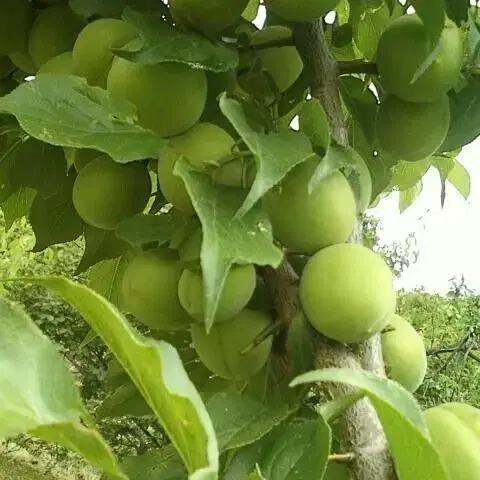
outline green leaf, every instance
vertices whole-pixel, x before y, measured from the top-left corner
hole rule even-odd
[[[139,247],[148,243],[157,242],[162,245],[170,241],[175,232],[179,231],[187,223],[187,218],[178,211],[172,211],[167,214],[163,213],[158,215],[147,215],[139,214],[122,221],[118,226],[115,233],[118,238],[128,243],[134,247]]]
[[[330,129],[328,119],[325,111],[321,103],[318,99],[314,98],[304,103],[299,115],[299,123],[300,129],[310,140],[314,148],[318,149],[324,153],[327,151],[331,141]]]
[[[247,6],[242,14],[243,18],[250,22],[254,20],[257,16],[259,7],[260,7],[260,0],[249,0]]]
[[[340,83],[340,90],[344,101],[353,118],[363,132],[367,141],[371,144],[375,137],[375,120],[377,113],[378,104],[375,95],[368,88],[368,84],[358,78],[350,76],[341,78]]]
[[[281,405],[276,408],[262,404],[246,396],[233,392],[221,392],[208,399],[207,408],[214,426],[218,440],[220,452],[238,448],[255,443],[283,421],[291,413],[287,405]]]
[[[445,0],[412,0],[411,3],[420,18],[424,24],[432,43],[432,47],[436,46],[444,28],[446,11],[445,10]]]
[[[256,158],[257,166],[257,174],[251,189],[237,213],[239,217],[245,215],[269,190],[280,182],[290,170],[299,164],[309,159],[314,155],[311,143],[305,135],[297,132],[286,132],[267,134],[263,134],[263,128],[251,118],[249,118],[243,106],[239,101],[229,98],[224,94],[220,99],[220,108],[223,114],[227,117]]]
[[[102,419],[112,417],[119,417],[132,415],[138,417],[154,415],[152,411],[139,391],[131,382],[118,387],[113,394],[104,399],[102,403],[95,412],[95,414],[98,419]]]
[[[121,13],[126,4],[127,0],[70,0],[69,3],[70,7],[78,14],[86,18],[96,15],[104,17],[118,17]]]
[[[392,189],[405,190],[414,186],[421,180],[430,168],[432,164],[432,160],[429,158],[415,162],[401,161],[393,167],[393,175],[389,185],[388,189]]]
[[[447,181],[449,181],[466,200],[469,198],[471,189],[471,182],[469,173],[463,165],[456,160],[453,167],[450,171],[447,177]]]
[[[87,287],[63,278],[51,277],[27,280],[49,289],[60,296],[80,312],[92,328],[107,345],[131,378],[157,417],[177,449],[191,475],[200,480],[216,479],[218,467],[218,449],[214,430],[206,409],[197,391],[187,376],[177,351],[168,343],[142,337],[131,327],[123,316],[105,299]]]
[[[317,480],[323,478],[328,462],[331,446],[331,431],[329,426],[321,416],[317,419],[304,421],[293,421],[280,428],[272,446],[259,463],[263,474],[267,479],[284,480]]]
[[[127,249],[127,244],[115,236],[115,232],[99,229],[85,224],[84,227],[85,249],[81,260],[75,272],[75,275],[85,272],[87,269],[101,261],[115,258],[121,256]]]
[[[267,480],[265,476],[262,473],[259,466],[257,465],[256,464],[254,471],[248,476],[248,480]]]
[[[28,188],[20,188],[7,198],[4,202],[0,203],[0,208],[2,209],[4,216],[6,229],[9,230],[17,219],[28,215],[34,200],[37,193],[35,190]]]
[[[140,456],[127,457],[123,459],[122,464],[123,469],[128,475],[130,480],[185,480],[188,476],[180,459],[173,448],[169,445],[158,451],[149,452]]]
[[[468,0],[446,0],[446,8],[448,16],[453,20],[459,25],[461,25],[461,22],[466,21],[468,17],[468,12],[469,4]]]
[[[236,215],[244,199],[243,190],[224,186],[212,183],[210,177],[201,173],[191,171],[188,162],[182,157],[176,164],[174,173],[181,176],[202,224],[203,238],[201,257],[201,262],[205,287],[205,323],[208,330],[212,326],[218,304],[226,278],[231,267],[234,263],[243,262],[264,265],[278,266],[282,259],[282,253],[273,243],[271,225],[265,213],[260,206],[253,207],[244,217],[240,218]]]
[[[399,207],[400,213],[403,213],[406,209],[412,205],[421,193],[423,189],[423,182],[420,180],[414,185],[410,187],[399,192]]]
[[[79,216],[73,204],[72,197],[72,190],[75,177],[72,173],[65,178],[56,194],[47,198],[41,198],[38,194],[35,198],[32,204],[30,212],[29,220],[35,234],[36,241],[33,251],[38,252],[52,245],[72,241],[79,237],[83,231],[83,221]]]
[[[5,201],[10,195],[14,193],[15,189],[11,183],[10,172],[15,163],[16,154],[16,150],[20,148],[24,141],[24,137],[21,136],[11,139],[5,136],[0,136],[0,202]]]
[[[112,98],[104,89],[88,86],[86,80],[76,76],[52,74],[42,74],[32,81],[23,83],[11,93],[0,98],[0,111],[10,113],[16,117],[20,125],[27,133],[41,141],[54,145],[82,148],[91,148],[107,153],[118,162],[126,162],[151,157],[156,157],[168,142],[154,133],[139,126],[136,122],[135,106],[129,102]]]
[[[455,150],[468,144],[480,135],[480,81],[471,78],[468,84],[457,93],[452,93],[451,98],[451,118],[450,129],[440,151],[447,152]]]
[[[111,452],[100,435],[95,430],[82,426],[81,421],[85,416],[85,411],[73,376],[62,357],[51,342],[22,310],[0,299],[0,413],[2,420],[0,427],[0,436],[3,440],[22,433],[30,433],[45,440],[61,444],[79,453],[92,462],[112,475],[112,478],[125,480]]]
[[[376,410],[386,434],[398,477],[402,480],[417,480],[421,478],[440,480],[447,480],[439,456],[430,441],[426,422],[420,407],[412,395],[397,383],[369,372],[349,369],[325,369],[307,373],[298,377],[292,382],[291,386],[319,382],[335,382],[344,383],[360,389],[369,399]]]
[[[139,50],[129,50],[129,45],[122,49],[114,50],[115,54],[134,62],[148,65],[152,65],[164,62],[178,62],[186,64],[194,68],[200,68],[217,72],[224,72],[237,68],[239,60],[237,49],[220,42],[214,43],[205,37],[192,32],[183,31],[168,24],[161,17],[139,12],[127,6],[123,13],[123,18],[137,28],[143,40],[143,44]]]
[[[89,272],[90,287],[105,298],[118,307],[121,308],[122,304],[121,281],[128,262],[125,257],[118,257],[120,258],[111,259],[99,262],[92,267]]]

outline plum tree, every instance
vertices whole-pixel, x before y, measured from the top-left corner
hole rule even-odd
[[[229,272],[224,285],[217,308],[215,319],[216,323],[223,322],[232,318],[245,308],[252,296],[256,285],[256,273],[253,265],[244,265],[240,266],[233,266]],[[204,282],[201,270],[187,270],[183,272],[179,282],[178,295],[181,304],[186,311],[197,321],[203,322],[205,314]]]
[[[309,182],[318,165],[318,158],[303,163],[293,169],[279,186],[271,190],[264,198],[264,205],[272,223],[275,236],[284,246],[307,253],[314,253],[324,247],[346,241],[354,227],[356,216],[356,204],[353,192],[348,182],[341,173],[335,171],[317,185],[313,192],[309,193]]]
[[[36,18],[29,32],[28,51],[37,68],[39,68],[50,59],[64,52],[72,50],[76,38],[78,34],[85,25],[85,20],[73,12],[68,5],[55,5],[47,8],[41,11]]]
[[[199,2],[196,0],[170,0],[170,6],[171,12],[176,21],[181,24],[186,25],[210,35],[215,35],[233,24],[240,19],[242,13],[248,4],[248,0],[232,0],[227,3],[222,0],[206,0]]]
[[[136,106],[139,121],[143,126],[152,130],[162,137],[169,137],[183,133],[190,128],[199,120],[205,106],[207,91],[206,77],[202,70],[195,70],[182,63],[163,63],[152,65],[142,65],[117,57],[113,61],[107,80],[107,89],[112,95],[129,100]]]
[[[480,449],[480,437],[470,428],[468,424],[463,422],[461,418],[448,409],[440,407],[431,408],[425,411],[425,415],[432,442],[435,448],[439,454],[449,478],[457,480],[477,480],[480,476],[480,459],[478,452]]]
[[[129,42],[134,39],[137,33],[134,27],[130,24],[122,20],[111,18],[101,18],[88,24],[79,34],[74,44],[72,53],[73,61],[74,73],[80,76],[85,77],[90,85],[106,88],[108,74],[112,65],[114,57],[112,49],[124,47]]]
[[[151,181],[147,169],[144,164],[137,162],[126,164],[117,163],[107,156],[101,156],[87,164],[79,173],[75,181],[73,189],[73,203],[78,213],[86,223],[101,229],[115,229],[123,219],[140,212],[144,209],[151,193]]]
[[[197,124],[185,133],[171,139],[168,147],[163,150],[158,160],[158,179],[160,188],[166,199],[182,212],[193,215],[194,210],[189,196],[182,179],[173,173],[176,161],[182,156],[186,158],[192,166],[198,169],[203,169],[220,165],[231,156],[235,141],[225,130],[213,124],[201,122]],[[238,177],[239,186],[242,179]],[[230,176],[225,178],[226,180],[230,180]]]
[[[208,335],[203,324],[192,324],[192,338],[194,347],[200,359],[205,366],[219,377],[229,380],[246,381],[263,368],[268,359],[272,345],[272,338],[270,337],[265,340],[246,354],[242,354],[243,350],[268,326],[271,320],[265,312],[245,309],[229,321],[214,325]]]
[[[28,32],[34,17],[34,12],[28,0],[2,0],[0,7],[0,55],[7,55],[13,52],[24,50],[26,47],[28,36]]]
[[[319,18],[328,12],[334,10],[340,0],[266,0],[266,7],[277,15],[289,21],[296,22],[303,22],[313,20]]]
[[[439,100],[429,103],[416,103],[406,102],[393,95],[389,95],[382,102],[379,108],[376,120],[376,131],[380,145],[384,150],[397,158],[409,161],[416,161],[421,160],[435,153],[444,142],[450,126],[450,103],[447,95],[443,95]]]
[[[339,244],[325,248],[312,257],[304,269],[300,282],[299,294],[303,309],[308,319],[315,329],[329,338],[346,343],[358,343],[366,340],[383,329],[393,314],[396,302],[391,271],[382,258],[364,246],[353,244]]]
[[[179,281],[183,268],[178,259],[178,255],[172,250],[162,248],[141,253],[131,258],[121,280],[121,296],[123,309],[133,314],[140,321],[151,328],[162,330],[177,330],[187,328],[190,322],[189,316],[180,305],[177,294]]]
[[[415,392],[422,383],[424,379],[427,367],[427,358],[423,339],[408,321],[397,315],[393,315],[390,319],[386,328],[381,337],[382,341],[382,349],[387,375],[410,391]]]
[[[47,73],[64,74],[73,74],[73,69],[72,52],[68,51],[51,58],[46,62],[38,69],[37,74]]]
[[[463,56],[463,37],[461,32],[451,20],[447,20],[436,49],[438,53],[430,66],[412,83],[414,76],[432,50],[432,45],[426,29],[421,19],[416,14],[402,16],[390,24],[380,38],[377,51],[377,64],[383,86],[391,93],[406,101],[423,103],[437,101],[448,91],[454,87],[459,79]]]

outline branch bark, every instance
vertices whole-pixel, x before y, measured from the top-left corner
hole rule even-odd
[[[321,101],[325,109],[330,124],[333,139],[340,145],[348,145],[348,132],[344,118],[338,85],[339,65],[331,56],[324,36],[323,25],[321,19],[313,22],[298,24],[295,29],[294,34],[297,48],[303,59],[306,71],[309,76],[310,94]],[[367,399],[363,399],[347,410],[344,416],[344,448],[355,455],[350,467],[355,480],[390,480],[396,478],[388,449],[388,445],[381,424],[373,407]],[[360,345],[344,345],[317,334],[315,341],[316,349],[315,368],[320,369],[331,367],[340,367],[356,369],[365,369],[385,376],[379,335]],[[341,384],[328,385],[328,390],[335,398],[353,393],[355,389]],[[361,224],[359,221],[351,241],[361,242]]]
[[[352,74],[378,74],[378,71],[376,63],[368,62],[361,60],[356,60],[352,61],[348,61],[338,62],[339,75]]]

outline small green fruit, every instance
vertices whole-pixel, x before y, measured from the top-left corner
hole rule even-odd
[[[153,329],[166,330],[177,330],[186,328],[190,322],[188,315],[180,305],[177,294],[179,280],[182,272],[182,267],[177,256],[173,251],[165,249],[156,249],[158,250],[144,252],[134,257],[130,260],[123,276],[121,286],[123,305],[124,309],[136,316],[138,320]]]
[[[356,244],[339,244],[325,248],[312,257],[303,271],[300,283],[300,299],[306,316],[315,329],[329,338],[346,343],[358,343],[366,340],[375,334],[383,330],[394,311],[396,302],[392,274],[384,259],[367,248]]]
[[[73,49],[73,65],[75,74],[86,78],[87,82],[91,85],[106,88],[108,74],[112,65],[114,57],[112,49],[124,47],[129,42],[134,39],[136,35],[136,31],[132,25],[122,20],[111,18],[101,18],[90,23],[80,32],[75,42]]]
[[[454,480],[476,480],[480,479],[480,439],[465,422],[454,413],[441,406],[431,408],[425,411],[425,415],[432,442],[434,447],[439,454],[441,460],[449,479]]]
[[[28,0],[2,0],[0,7],[0,55],[8,55],[16,51],[20,51],[26,49],[28,37],[28,32],[34,17],[34,12]]]
[[[117,56],[113,62],[107,80],[107,89],[113,96],[129,100],[136,106],[139,123],[145,127],[152,130],[162,137],[169,137],[183,133],[194,125],[199,119],[204,109],[207,95],[207,84],[204,72],[199,69],[193,69],[182,63],[161,63],[153,65],[144,65],[128,61]]]
[[[95,227],[108,230],[115,229],[122,220],[142,211],[145,207],[151,193],[151,181],[146,167],[140,161],[127,164],[120,164],[115,162],[107,156],[102,156],[88,163],[79,173],[75,181],[73,189],[73,203],[80,217],[87,223]]]
[[[204,325],[192,324],[192,338],[195,349],[200,359],[205,366],[219,377],[229,380],[247,380],[260,371],[267,361],[272,347],[272,336],[266,339],[247,354],[242,354],[243,350],[268,326],[271,320],[265,312],[244,309],[228,322],[220,323],[213,326],[209,334],[206,333]]]
[[[480,409],[474,407],[470,405],[463,403],[455,402],[451,402],[440,405],[439,407],[447,410],[453,413],[466,425],[472,430],[480,441]]]
[[[434,61],[413,84],[412,80],[417,71],[432,52],[434,46],[431,42],[428,31],[420,18],[416,15],[403,15],[391,23],[384,32],[379,41],[376,60],[382,83],[386,90],[405,101],[424,103],[437,101],[446,93],[455,86],[459,78],[463,61],[463,38],[461,30],[451,21],[447,21],[436,48],[437,53]]]
[[[211,35],[215,34],[234,24],[241,16],[248,3],[248,0],[230,0],[226,2],[223,0],[170,0],[169,4],[172,15],[177,22],[192,27],[205,33]]]
[[[35,64],[28,51],[24,50],[20,50],[18,51],[12,52],[8,55],[13,64],[19,69],[28,74],[34,74],[37,72],[37,68]]]
[[[72,50],[76,37],[85,24],[85,20],[73,12],[68,5],[57,5],[45,9],[40,12],[36,18],[29,33],[28,51],[38,69],[50,59],[62,53]]]
[[[450,126],[450,104],[448,96],[444,95],[437,101],[429,103],[416,103],[406,102],[392,95],[388,95],[379,108],[376,120],[376,132],[381,147],[388,153],[396,158],[409,161],[416,161],[424,159],[435,153],[444,142]]]
[[[309,183],[318,165],[318,159],[301,163],[293,169],[280,185],[271,190],[264,198],[264,204],[272,224],[275,237],[286,247],[306,253],[314,253],[324,247],[346,241],[352,232],[356,221],[356,204],[353,192],[348,182],[342,174],[338,172],[333,173],[319,183],[312,193],[309,193]]]
[[[88,164],[92,161],[102,156],[105,156],[105,154],[97,150],[91,149],[82,148],[82,149],[70,147],[64,147],[64,151],[66,160],[69,165],[73,164],[77,172],[79,172]]]
[[[387,372],[388,377],[398,382],[405,388],[411,392],[415,392],[422,383],[426,374],[427,364],[427,358],[424,343],[422,338],[409,322],[397,315],[393,315],[389,321],[385,332],[381,335],[383,356]]]
[[[39,70],[38,70],[37,74],[47,73],[64,74],[73,74],[72,52],[67,51],[52,58],[43,64]]]
[[[215,318],[216,323],[225,321],[235,316],[247,305],[251,298],[255,289],[256,281],[256,273],[253,265],[233,266],[227,276],[220,298]],[[181,305],[193,318],[204,323],[205,313],[204,286],[203,276],[201,271],[185,270],[180,279],[178,293]]]
[[[327,13],[335,9],[339,2],[339,0],[266,0],[267,9],[286,20],[294,22],[305,22],[320,18]]]

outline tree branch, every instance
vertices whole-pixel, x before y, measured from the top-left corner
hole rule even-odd
[[[310,23],[297,24],[294,34],[298,51],[302,57],[309,80],[311,95],[322,102],[330,124],[333,139],[340,145],[348,145],[348,132],[344,117],[338,84],[339,66],[330,54],[324,34],[322,21],[318,20]],[[355,454],[350,468],[355,480],[388,480],[396,478],[388,450],[388,446],[384,432],[374,408],[367,399],[362,399],[347,410],[343,418],[344,426],[344,449]],[[331,367],[343,367],[355,369],[364,369],[385,375],[381,351],[380,336],[378,335],[361,345],[344,345],[317,334],[315,340],[316,352],[315,367],[319,369]],[[328,385],[328,392],[336,397],[354,394],[356,390],[343,384]],[[357,226],[353,236],[354,241],[361,242],[361,227]]]
[[[351,463],[355,458],[355,454],[353,453],[347,453],[343,454],[333,454],[329,455],[328,460],[329,462],[344,463]]]
[[[354,74],[378,74],[377,64],[372,62],[367,62],[363,60],[355,60],[353,61],[348,61],[338,62],[339,75]]]

